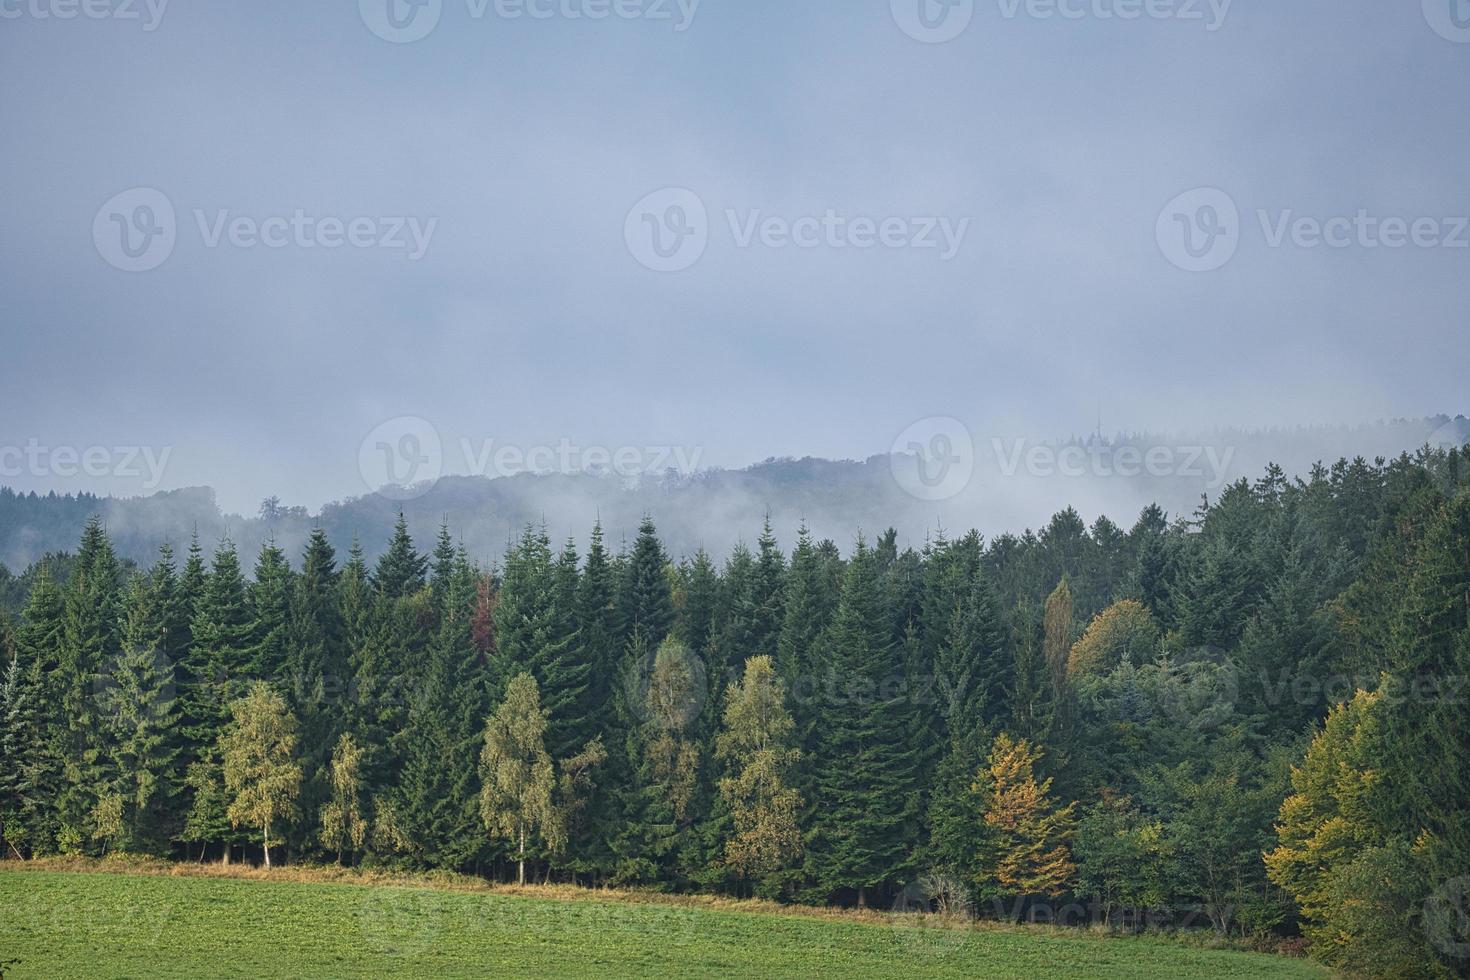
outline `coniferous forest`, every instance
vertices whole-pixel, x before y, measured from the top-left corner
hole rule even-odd
[[[242,556],[229,540],[162,542],[149,569],[121,563],[99,518],[81,528],[75,552],[32,568],[22,615],[4,623],[0,695],[0,835],[7,856],[146,854],[192,862],[315,863],[457,871],[499,879],[710,892],[802,903],[897,908],[943,903],[979,917],[1135,928],[1194,928],[1261,942],[1302,937],[1325,964],[1379,975],[1444,976],[1464,968],[1463,900],[1470,872],[1470,463],[1462,452],[1428,450],[1388,461],[1344,460],[1296,480],[1274,467],[1177,516],[1151,506],[1125,524],[1063,510],[1038,531],[992,538],[938,528],[921,548],[899,547],[896,533],[854,528],[850,540],[776,540],[768,527],[728,555],[669,555],[651,518],[627,546],[612,549],[595,526],[583,545],[530,525],[492,569],[472,564],[447,520],[436,541],[413,541],[402,521],[379,560],[337,553],[319,529],[300,555],[273,546]]]

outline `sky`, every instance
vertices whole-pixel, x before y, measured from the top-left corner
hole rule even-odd
[[[1465,412],[1470,345],[1470,0],[681,0],[253,0],[248,5],[149,0],[0,0],[0,481],[13,487],[136,494],[191,485],[214,485],[224,507],[251,514],[266,495],[313,508],[393,477],[590,465],[623,451],[640,465],[739,466],[777,455],[863,458],[958,431],[981,448],[994,436],[1042,439],[1089,431],[1344,423]]]

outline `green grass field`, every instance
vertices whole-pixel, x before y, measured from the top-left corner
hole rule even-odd
[[[625,977],[750,976],[1101,978],[1320,977],[1325,974],[1305,962],[1237,952],[1195,949],[1163,939],[1058,936],[1039,931],[930,929],[870,922],[585,898],[571,901],[415,888],[96,873],[0,870],[0,962],[4,977],[407,976]]]

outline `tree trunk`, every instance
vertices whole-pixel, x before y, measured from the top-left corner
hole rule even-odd
[[[267,822],[264,827],[263,841],[264,863],[267,870],[271,869],[271,862],[269,848],[269,823]]]
[[[225,866],[229,866],[231,862],[231,852],[232,848],[230,842],[226,841],[223,846],[223,857],[222,862]]]
[[[864,909],[867,907],[865,890],[865,886],[859,886],[857,897],[857,907],[860,909]]]
[[[519,835],[518,870],[518,883],[521,887],[525,885],[525,830],[522,826]]]

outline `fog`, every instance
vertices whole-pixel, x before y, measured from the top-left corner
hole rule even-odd
[[[1173,14],[1124,19],[1107,3],[1067,6],[1077,18],[1009,2],[979,3],[957,36],[936,44],[900,2],[788,4],[765,1],[635,4],[637,16],[592,19],[585,4],[532,5],[546,17],[445,0],[424,37],[393,35],[379,3],[103,4],[84,17],[45,0],[6,5],[0,40],[3,215],[0,225],[0,483],[22,490],[138,495],[212,486],[222,513],[252,516],[268,495],[332,520],[327,503],[373,492],[397,455],[425,464],[442,485],[405,505],[419,524],[437,524],[454,477],[528,479],[493,455],[510,446],[525,460],[570,445],[577,464],[634,449],[640,492],[565,493],[545,479],[516,504],[450,516],[491,557],[527,516],[580,536],[599,511],[618,535],[645,509],[665,520],[679,549],[753,538],[767,509],[786,539],[804,515],[844,546],[859,527],[1020,529],[1068,503],[1127,522],[1150,495],[1126,478],[985,477],[1016,449],[1095,434],[1287,431],[1464,412],[1470,346],[1464,161],[1470,148],[1470,44],[1427,5],[1340,0],[1167,6]],[[943,501],[896,492],[887,458],[850,478],[882,487],[859,508],[716,482],[682,518],[650,491],[660,453],[731,472],[773,457],[867,460],[941,435],[951,418],[971,437],[979,479]],[[1291,465],[1385,449],[1361,433],[1291,450]],[[1210,488],[1191,477],[1152,482],[1177,512]],[[1266,459],[1238,451],[1230,475],[1254,477]]]

